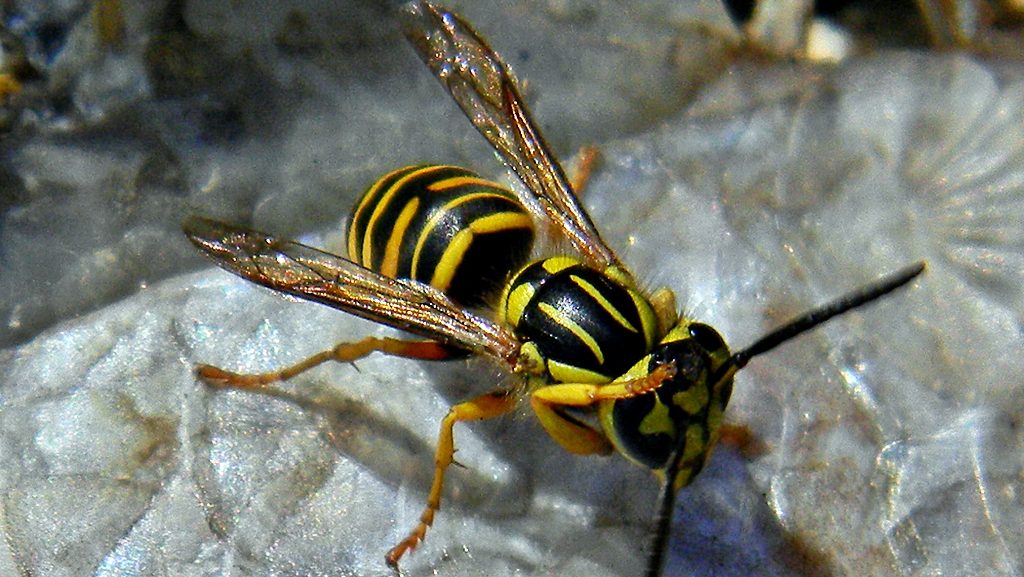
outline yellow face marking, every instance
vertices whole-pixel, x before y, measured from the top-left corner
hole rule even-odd
[[[692,460],[700,456],[704,453],[704,427],[698,423],[693,423],[686,429],[686,442],[683,457],[684,462]]]
[[[682,460],[683,465],[678,472],[674,481],[674,488],[678,490],[689,483],[693,476],[693,468],[701,464],[704,456],[710,448],[704,437],[704,427],[699,423],[693,423],[688,426],[685,435],[685,442]]]
[[[548,303],[538,303],[538,309],[542,312],[555,323],[569,331],[578,339],[585,344],[600,364],[604,364],[604,358],[603,353],[595,339],[589,334],[577,323],[561,314],[558,309]]]
[[[675,432],[669,413],[668,407],[663,404],[656,396],[655,405],[650,411],[641,421],[638,428],[639,432],[644,435],[652,435],[662,433],[674,436]]]
[[[575,274],[570,276],[574,283],[592,298],[609,314],[622,326],[628,330],[635,333],[638,330],[624,317],[618,311],[594,286]]]
[[[388,239],[380,269],[381,274],[391,277],[397,277],[399,257],[399,252],[409,224],[414,217],[419,208],[420,200],[418,197],[414,197],[404,206],[396,221],[394,228]]]
[[[677,406],[690,415],[697,415],[706,407],[709,399],[709,394],[706,384],[695,385],[688,390],[675,393],[672,397],[672,402]]]

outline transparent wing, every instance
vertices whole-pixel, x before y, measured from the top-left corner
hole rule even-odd
[[[434,288],[412,280],[386,277],[341,257],[289,240],[278,239],[264,233],[200,217],[190,217],[183,225],[184,232],[194,244],[214,259],[219,266],[250,281],[275,290],[333,307],[366,319],[400,329],[475,353],[487,355],[513,365],[520,345],[513,334],[502,326],[464,310]]]
[[[476,31],[456,14],[424,1],[413,1],[402,11],[405,35],[427,65],[449,92],[478,130],[501,155],[529,190],[525,205],[532,207],[539,205],[550,219],[559,226],[578,251],[599,268],[614,265],[622,267],[614,252],[605,244],[586,212],[582,209],[563,172],[534,123],[518,91],[514,77],[505,63]]]

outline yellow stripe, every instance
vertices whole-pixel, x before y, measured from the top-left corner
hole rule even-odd
[[[532,228],[532,221],[529,215],[516,212],[500,212],[480,218],[472,222],[469,227],[474,233],[480,234],[484,234],[506,230],[517,229],[527,229]]]
[[[362,264],[369,268],[373,269],[372,239],[376,225],[380,219],[388,210],[391,199],[406,186],[411,179],[443,170],[450,167],[434,165],[422,167],[412,171],[398,180],[385,191],[377,202],[374,210],[370,217],[363,237]]]
[[[578,260],[574,258],[566,256],[558,256],[545,259],[542,263],[542,268],[547,272],[552,275],[572,266],[579,264]]]
[[[366,217],[364,213],[368,211],[370,207],[376,206],[379,194],[388,180],[405,171],[414,171],[418,168],[414,166],[407,166],[391,171],[374,182],[363,195],[352,214],[352,218],[349,224],[348,249],[348,257],[363,264],[361,246],[368,241],[365,231],[361,234],[359,230]]]
[[[416,277],[420,260],[420,256],[431,234],[441,220],[452,210],[465,203],[481,199],[497,198],[508,201],[507,197],[495,193],[485,192],[476,192],[457,196],[444,205],[435,210],[432,217],[428,220],[420,231],[414,251],[412,261],[412,277]],[[444,254],[448,255],[447,247]],[[484,216],[480,221],[488,218]],[[445,180],[454,180],[454,178]]]
[[[629,288],[629,294],[633,300],[640,318],[641,326],[644,330],[645,340],[648,349],[653,347],[658,337],[657,333],[659,324],[658,319],[649,301],[643,296]]]
[[[529,228],[533,225],[529,216],[521,213],[510,213],[499,213],[480,218],[472,222],[469,227],[459,231],[451,240],[445,248],[440,260],[435,269],[430,284],[442,291],[449,287],[463,257],[471,245],[475,235],[515,228]],[[418,262],[419,250],[425,241],[425,232],[417,244],[417,249],[414,255],[414,270]]]
[[[384,183],[400,172],[415,168],[407,166],[391,171],[374,182],[363,195],[353,211],[349,226],[347,248],[349,258],[359,262],[361,255],[360,245],[366,235],[361,235],[358,231],[364,212],[376,199]]]
[[[444,291],[448,288],[457,269],[457,265],[461,262],[462,256],[471,244],[473,239],[473,234],[471,230],[463,229],[456,234],[447,245],[438,264],[434,269],[430,284],[439,290]]]
[[[617,309],[599,292],[597,288],[580,277],[575,275],[569,275],[575,284],[590,296],[595,301],[622,326],[628,330],[635,333],[637,330],[626,318],[621,315]]]
[[[396,221],[394,227],[386,245],[383,259],[380,266],[380,274],[394,278],[398,276],[399,252],[410,222],[414,217],[419,208],[420,200],[418,197],[413,197],[403,208]]]
[[[503,302],[504,312],[504,319],[512,328],[516,328],[520,321],[526,306],[530,302],[534,296],[536,291],[534,286],[528,283],[521,283],[510,290]]]
[[[557,324],[569,331],[578,339],[588,347],[599,363],[603,365],[604,361],[604,356],[597,343],[583,328],[573,321],[561,314],[558,309],[548,303],[539,303],[538,308]]]
[[[458,176],[439,180],[432,183],[426,188],[432,192],[441,192],[464,186],[479,186],[485,188],[497,189],[505,191],[505,189],[495,183],[476,176]],[[505,199],[513,195],[510,190],[508,195],[502,195]]]

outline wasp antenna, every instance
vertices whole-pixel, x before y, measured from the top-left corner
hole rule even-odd
[[[767,334],[748,347],[732,355],[719,369],[713,382],[720,383],[730,379],[754,357],[770,351],[785,342],[837,316],[878,299],[909,283],[926,269],[926,263],[921,261],[882,278],[882,279],[810,311]]]
[[[909,283],[926,269],[925,262],[918,262],[838,299],[812,310],[769,333],[748,347],[732,355],[718,371],[712,382],[718,384],[730,379],[754,357],[767,352],[787,341],[837,316],[878,299]],[[674,481],[682,462],[684,442],[678,442],[664,471],[656,507],[655,527],[650,546],[646,577],[659,577],[664,560],[673,515],[676,490]]]
[[[748,347],[732,355],[722,369],[730,375],[742,368],[754,357],[770,351],[781,344],[837,316],[876,300],[909,283],[925,270],[926,264],[922,261],[906,267],[856,291],[843,296],[836,300],[812,310],[769,333]]]
[[[664,474],[656,503],[654,530],[649,547],[646,577],[660,577],[673,517],[675,497],[677,492],[674,484],[683,456],[682,443],[677,443]]]

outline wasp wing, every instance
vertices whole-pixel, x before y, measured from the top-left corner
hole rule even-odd
[[[192,216],[185,221],[183,228],[190,240],[225,269],[255,283],[294,296],[333,307],[366,319],[400,329],[475,353],[489,356],[513,365],[520,345],[512,333],[504,327],[461,308],[438,290],[416,281],[386,277],[339,256],[292,241],[277,238],[261,232],[205,218]]]
[[[411,2],[403,13],[405,35],[423,60],[448,91],[477,129],[500,154],[528,189],[523,202],[536,212],[538,204],[550,220],[557,224],[576,249],[598,268],[614,265],[624,269],[614,252],[603,241],[587,213],[580,205],[564,173],[534,123],[518,90],[514,76],[501,58],[473,28],[456,14],[424,1]]]

